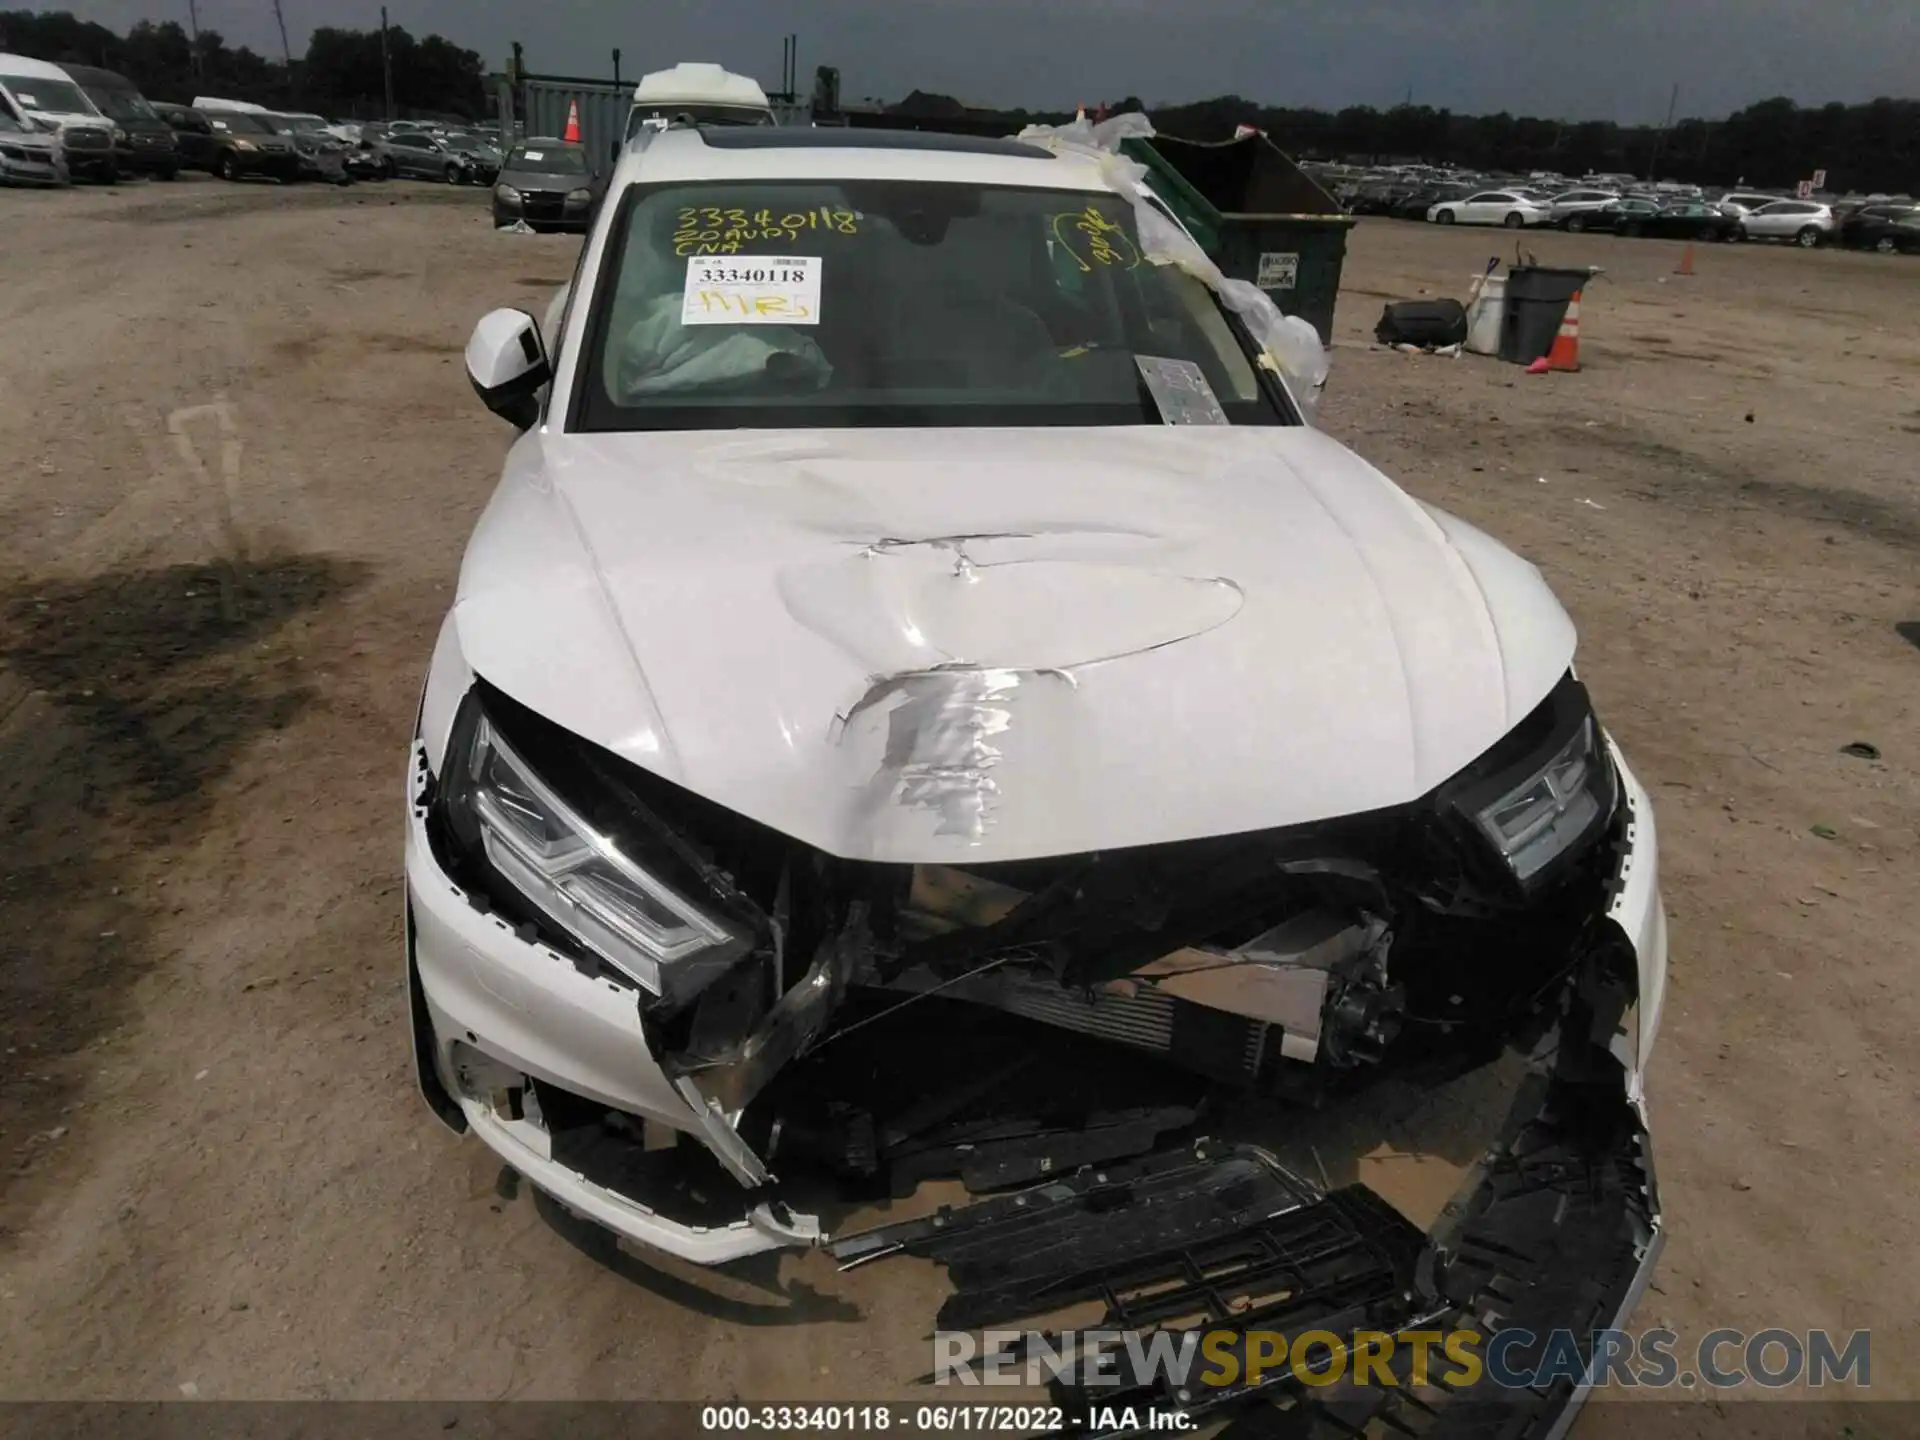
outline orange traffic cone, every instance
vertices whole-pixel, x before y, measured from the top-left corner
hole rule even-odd
[[[1692,276],[1694,272],[1694,245],[1690,241],[1685,247],[1681,261],[1675,273],[1680,276]]]
[[[1576,292],[1570,300],[1560,329],[1546,357],[1548,369],[1558,371],[1578,371],[1580,367],[1578,353],[1580,292]]]
[[[572,100],[570,104],[569,112],[563,136],[564,141],[570,143],[579,143],[581,139],[581,133],[577,100]]]

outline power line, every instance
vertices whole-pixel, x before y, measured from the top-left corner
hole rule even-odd
[[[283,14],[281,0],[273,0],[273,5],[275,16],[283,46],[283,58],[290,75],[292,66],[289,42]]]

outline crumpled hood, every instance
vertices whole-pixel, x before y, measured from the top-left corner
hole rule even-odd
[[[695,792],[833,854],[860,860],[978,862],[1080,852],[1282,826],[1409,802],[1481,754],[1544,697],[1572,661],[1574,628],[1535,570],[1475,529],[1416,503],[1347,449],[1310,428],[1129,428],[1122,429],[825,431],[524,436],[466,554],[454,615],[459,645],[473,671],[563,726]]]

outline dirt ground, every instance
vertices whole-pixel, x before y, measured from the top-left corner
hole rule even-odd
[[[907,1264],[838,1275],[822,1254],[775,1257],[719,1275],[619,1252],[551,1216],[477,1144],[442,1131],[414,1096],[401,990],[399,859],[403,756],[425,663],[470,525],[492,488],[510,433],[471,396],[459,357],[473,320],[496,304],[539,304],[570,273],[577,241],[494,235],[473,192],[394,185],[339,193],[203,183],[0,195],[0,536],[0,1398],[793,1398],[911,1393],[941,1280]],[[1909,1223],[1920,1182],[1920,1007],[1915,988],[1920,741],[1920,261],[1753,246],[1702,247],[1693,277],[1677,276],[1678,244],[1530,234],[1542,261],[1606,266],[1585,299],[1582,373],[1533,378],[1488,360],[1414,357],[1368,345],[1384,298],[1461,292],[1507,234],[1366,221],[1353,234],[1324,424],[1419,495],[1456,511],[1540,563],[1581,628],[1580,672],[1657,803],[1674,953],[1669,1007],[1651,1076],[1655,1142],[1671,1239],[1640,1325],[1874,1329],[1874,1391],[1920,1399],[1920,1265]],[[1330,1165],[1412,1195],[1444,1195],[1454,1170],[1412,1096],[1369,1146]],[[1595,1406],[1581,1436],[1627,1435],[1625,1407]]]

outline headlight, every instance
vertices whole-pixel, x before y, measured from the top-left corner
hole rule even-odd
[[[673,1002],[690,997],[747,950],[748,942],[643,868],[555,793],[502,738],[488,717],[478,713],[469,745],[449,751],[447,803],[466,813],[455,820],[455,829],[474,832],[490,869],[567,934],[650,991]]]
[[[517,205],[521,203],[522,199],[521,192],[511,185],[503,183],[496,186],[494,194],[495,198],[506,204]]]
[[[1533,891],[1548,881],[1560,861],[1584,849],[1604,828],[1618,801],[1618,778],[1584,687],[1570,673],[1528,717],[1481,759],[1441,789],[1441,801],[1477,833],[1522,891]]]
[[[112,138],[114,143],[123,145],[127,143],[129,138],[128,133],[121,127],[116,125],[112,131]]]
[[[592,202],[592,191],[586,187],[573,189],[565,197],[565,203],[572,205],[582,205]]]
[[[1475,821],[1523,885],[1585,838],[1612,812],[1616,797],[1616,779],[1610,757],[1599,742],[1598,727],[1590,714],[1536,774],[1477,812]]]
[[[233,142],[233,147],[237,150],[253,152],[257,147],[253,141],[243,138],[236,138]]]

